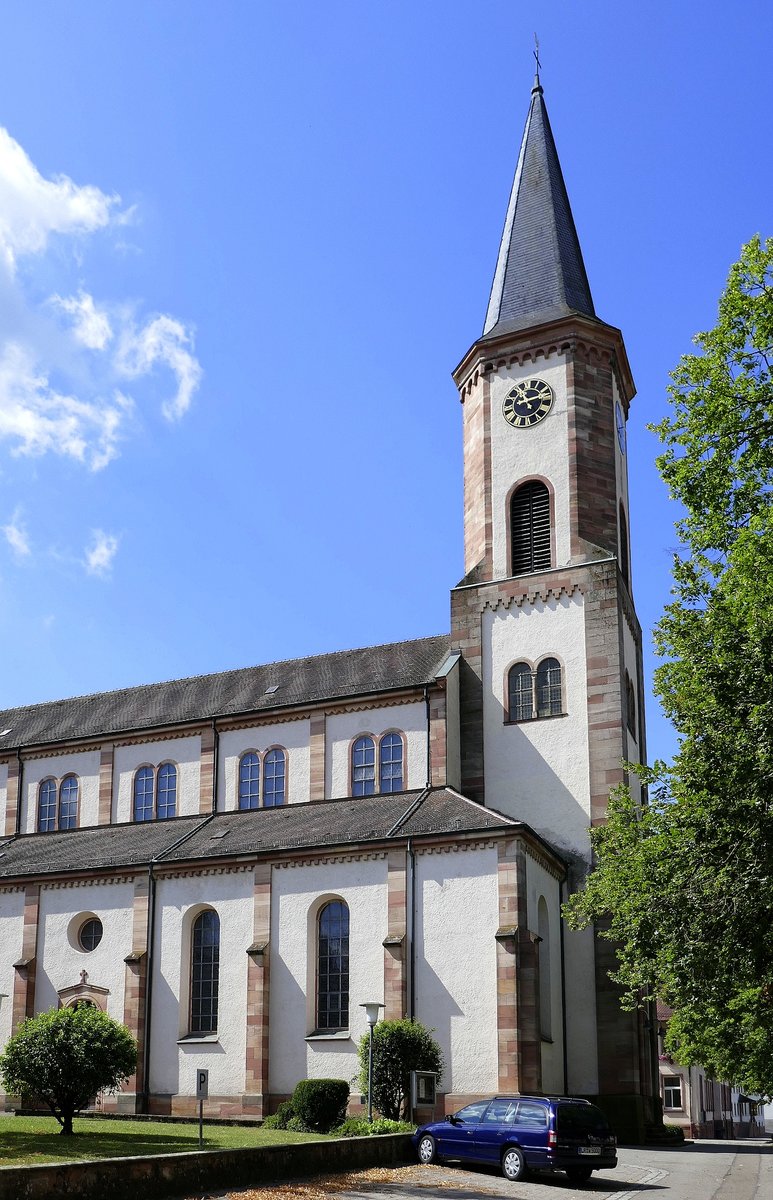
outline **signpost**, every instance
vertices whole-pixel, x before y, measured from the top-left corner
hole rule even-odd
[[[203,1151],[203,1101],[208,1098],[208,1077],[209,1073],[207,1069],[197,1069],[196,1074],[196,1097],[199,1102],[199,1149]]]

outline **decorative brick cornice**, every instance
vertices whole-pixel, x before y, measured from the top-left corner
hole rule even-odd
[[[570,598],[576,595],[582,596],[584,592],[583,586],[578,583],[559,583],[552,587],[548,580],[528,588],[516,595],[506,596],[501,593],[493,599],[483,596],[480,611],[517,608],[540,601],[546,603],[551,599],[559,599],[564,596]]]

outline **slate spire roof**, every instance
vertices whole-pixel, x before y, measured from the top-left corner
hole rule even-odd
[[[577,312],[595,318],[595,312],[578,238],[538,75],[536,76],[506,217],[483,333],[484,339]]]

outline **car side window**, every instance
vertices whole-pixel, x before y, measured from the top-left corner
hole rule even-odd
[[[478,1101],[467,1106],[455,1114],[455,1120],[460,1123],[469,1124],[479,1122],[489,1104],[489,1101]]]
[[[512,1124],[515,1116],[516,1106],[514,1102],[505,1099],[493,1100],[484,1114],[483,1123],[488,1124]]]
[[[516,1123],[520,1126],[527,1126],[531,1128],[544,1128],[547,1124],[547,1109],[542,1105],[533,1102],[525,1101],[520,1101],[518,1104]]]

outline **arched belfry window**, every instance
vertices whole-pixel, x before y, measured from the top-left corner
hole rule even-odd
[[[545,484],[532,479],[515,490],[510,501],[511,569],[511,575],[517,575],[551,568],[551,527],[549,490]]]
[[[333,900],[323,906],[318,917],[317,942],[317,984],[316,1027],[320,1030],[339,1030],[348,1028],[349,1018],[349,908],[342,900]]]
[[[561,668],[559,661],[554,658],[545,658],[539,663],[536,674],[536,709],[538,717],[557,715],[562,712],[562,691]]]
[[[209,1034],[217,1031],[218,1019],[220,929],[219,915],[213,910],[208,909],[201,912],[195,920],[192,928],[191,951],[190,1033]]]

